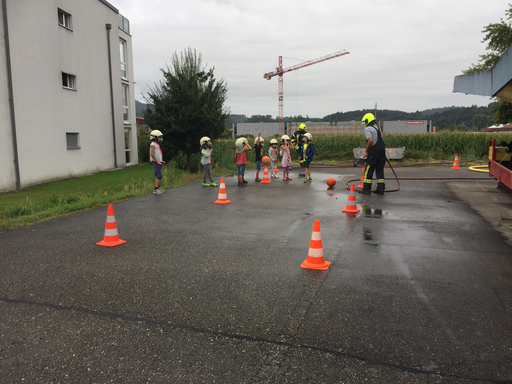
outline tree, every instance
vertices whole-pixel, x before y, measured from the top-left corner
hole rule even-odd
[[[487,115],[481,114],[477,114],[472,117],[472,127],[475,128],[479,129],[481,128],[485,128],[489,126],[489,118]]]
[[[483,32],[485,36],[482,42],[487,42],[486,50],[489,52],[480,56],[480,61],[476,64],[472,64],[469,69],[463,71],[463,73],[468,74],[492,69],[496,64],[504,53],[512,44],[512,26],[510,22],[512,18],[512,5],[509,3],[509,9],[505,11],[508,22],[501,19],[499,23],[492,23],[483,28]],[[512,103],[504,101],[500,101],[494,110],[494,122],[498,124],[506,123],[512,120],[504,120],[505,117],[510,118],[512,111]]]
[[[162,146],[165,157],[177,155],[180,151],[185,154],[187,161],[187,171],[190,172],[190,155],[199,151],[199,139],[205,135],[213,139],[218,138],[224,132],[226,121],[229,117],[229,111],[224,105],[227,98],[227,87],[223,79],[217,80],[214,76],[214,67],[206,70],[206,66],[202,66],[202,55],[189,47],[179,56],[175,52],[172,57],[171,66],[167,65],[165,69],[161,69],[164,79],[148,92],[147,103],[149,108],[143,113],[147,123],[151,128],[160,130],[164,135]]]

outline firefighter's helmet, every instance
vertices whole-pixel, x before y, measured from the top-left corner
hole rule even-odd
[[[305,137],[308,139],[308,142],[312,142],[312,137],[311,133],[305,133],[304,136]]]
[[[307,126],[303,123],[299,125],[299,130],[306,130],[307,128]]]
[[[161,131],[157,130],[154,130],[150,132],[150,139],[153,140],[159,138],[157,137],[161,137],[161,140],[163,140],[163,135]]]
[[[288,135],[284,135],[281,137],[281,141],[284,142],[286,140],[290,140],[290,137]]]
[[[205,136],[206,137],[202,137],[200,140],[200,144],[201,146],[205,144],[206,143],[210,142],[211,140],[210,138]]]
[[[246,138],[240,137],[242,138],[238,138],[235,142],[235,147],[238,149],[240,149],[244,147],[244,143],[248,140]]]
[[[264,144],[264,138],[260,136],[255,138],[254,145],[257,145],[258,141],[258,139],[259,137],[259,142],[263,142]]]
[[[278,144],[278,141],[274,138],[270,140],[270,145],[274,144]]]
[[[365,123],[366,126],[368,126],[371,122],[375,120],[375,118],[373,114],[372,113],[368,113],[364,115],[361,121]]]

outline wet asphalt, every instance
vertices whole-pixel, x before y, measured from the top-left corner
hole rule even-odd
[[[110,248],[95,245],[103,238],[107,211],[104,207],[0,234],[0,383],[508,383],[512,383],[512,192],[496,188],[496,183],[480,172],[430,168],[396,168],[401,190],[383,195],[356,195],[357,215],[341,213],[348,203],[347,180],[359,184],[361,168],[312,169],[313,182],[305,184],[298,168],[291,171],[292,181],[274,180],[266,185],[254,183],[254,170],[247,172],[248,187],[236,187],[236,177],[225,177],[228,205],[216,204],[219,188],[204,188],[198,183],[166,191],[162,196],[150,195],[113,205],[120,238],[128,243]],[[319,219],[325,260],[332,261],[327,272],[299,268],[307,257],[314,221]],[[386,168],[387,190],[397,189],[393,174]],[[325,179],[335,177],[338,185],[328,191]]]

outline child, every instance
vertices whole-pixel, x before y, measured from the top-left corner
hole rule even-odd
[[[310,164],[313,159],[314,155],[314,145],[312,141],[312,136],[310,133],[306,133],[303,137],[304,144],[302,145],[300,153],[300,157],[305,170],[305,176],[304,183],[307,183],[308,181],[312,181],[310,170]]]
[[[256,176],[255,181],[255,182],[259,182],[263,181],[259,178],[260,169],[261,171],[262,155],[262,148],[264,144],[264,140],[261,136],[261,131],[260,131],[258,136],[255,140],[254,146],[255,152]]]
[[[277,163],[277,145],[278,143],[276,139],[271,139],[270,142],[269,156],[271,163],[271,173],[270,178],[275,178],[279,177],[275,174],[275,170]]]
[[[212,159],[211,156],[212,151],[211,146],[211,142],[210,138],[206,136],[200,139],[201,146],[200,150],[201,156],[201,163],[203,166],[204,171],[203,172],[203,180],[202,187],[208,187],[210,186],[215,187],[219,186],[214,182],[212,175],[211,168]],[[209,178],[210,184],[207,183],[207,177]]]
[[[247,182],[244,180],[245,168],[247,163],[246,152],[247,151],[252,149],[245,138],[240,138],[235,141],[236,151],[235,155],[238,172],[237,171],[238,177],[238,187],[246,187]]]
[[[285,135],[283,135],[281,139],[281,144],[280,155],[282,158],[283,176],[283,180],[285,181],[292,180],[289,176],[289,171],[292,161],[291,163],[290,148],[290,140],[289,136]]]
[[[150,159],[153,165],[155,172],[155,187],[152,194],[161,194],[166,191],[160,188],[160,184],[162,177],[162,165],[164,164],[162,151],[159,144],[160,141],[163,141],[163,134],[158,130],[154,130],[150,132],[151,145],[150,146]]]

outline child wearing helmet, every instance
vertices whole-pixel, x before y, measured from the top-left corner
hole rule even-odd
[[[246,138],[240,138],[235,141],[236,150],[235,155],[237,167],[238,183],[238,187],[246,187],[247,182],[244,180],[245,168],[247,163],[246,152],[247,151],[252,149],[248,143]]]
[[[281,139],[281,142],[280,155],[282,159],[283,175],[283,180],[285,181],[292,180],[289,176],[289,172],[291,164],[292,164],[290,152],[290,140],[289,136],[285,135],[283,135]]]
[[[270,177],[273,178],[277,178],[277,175],[275,174],[275,170],[277,163],[277,146],[278,142],[275,138],[270,140],[269,156],[271,163],[271,173]]]
[[[203,166],[203,181],[202,186],[207,187],[211,186],[214,187],[218,186],[214,181],[212,175],[211,166],[212,162],[212,158],[211,154],[213,150],[211,148],[211,142],[210,138],[206,136],[200,139],[201,148],[200,146],[201,159],[201,163]],[[207,183],[208,180],[211,183]]]
[[[301,160],[301,165],[305,170],[305,176],[304,183],[307,183],[308,181],[312,181],[310,170],[310,164],[313,159],[314,155],[314,145],[312,141],[312,135],[309,133],[305,133],[303,137],[303,143],[301,146],[300,156]]]
[[[255,156],[256,172],[255,182],[259,182],[263,181],[259,178],[260,169],[261,171],[262,155],[263,157],[262,148],[264,143],[264,139],[261,136],[261,131],[259,131],[259,134],[254,143]]]
[[[160,184],[162,177],[162,165],[166,163],[163,160],[163,154],[159,144],[159,142],[163,141],[163,134],[158,130],[154,130],[150,132],[151,145],[150,146],[150,159],[153,165],[155,172],[155,187],[152,194],[161,194],[166,191],[160,188]]]

